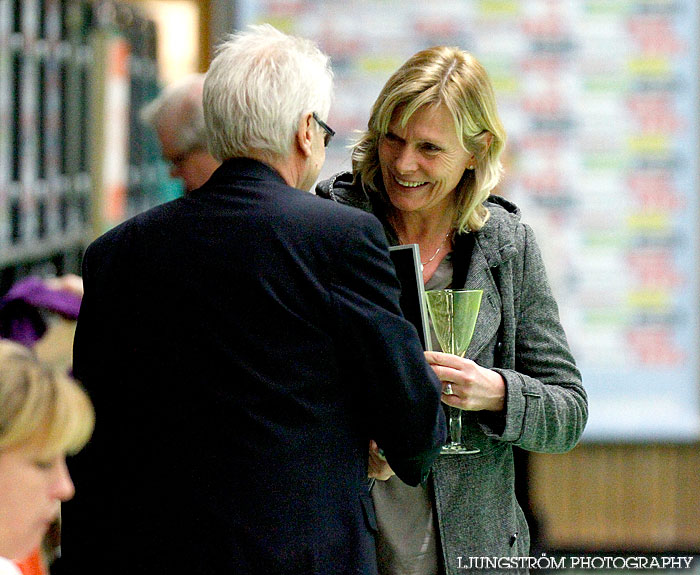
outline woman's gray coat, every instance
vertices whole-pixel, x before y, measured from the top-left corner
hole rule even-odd
[[[507,396],[505,413],[463,412],[463,441],[482,450],[475,455],[440,456],[433,465],[432,477],[442,556],[448,575],[467,574],[470,557],[506,558],[527,556],[529,552],[529,532],[523,513],[516,500],[514,489],[513,445],[535,452],[564,452],[576,446],[587,420],[587,397],[559,319],[558,308],[550,289],[540,251],[530,227],[520,221],[520,213],[515,205],[497,196],[491,196],[486,203],[491,215],[485,226],[475,234],[470,262],[465,236],[456,236],[452,259],[454,271],[452,288],[483,289],[482,303],[473,338],[466,356],[482,366],[499,371],[506,383]],[[352,183],[351,174],[343,173],[318,185],[316,194],[375,213],[384,224],[390,244],[399,242],[383,215],[381,204]],[[512,572],[503,561],[495,571]]]

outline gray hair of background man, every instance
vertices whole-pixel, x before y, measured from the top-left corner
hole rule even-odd
[[[207,150],[207,133],[202,104],[202,92],[205,74],[191,74],[167,86],[156,99],[146,105],[140,112],[141,120],[158,132],[162,122],[178,122],[171,126],[175,138],[174,142],[179,152],[185,154],[198,150]]]
[[[246,31],[231,35],[227,41],[220,45],[207,73],[204,88],[204,112],[209,138],[209,154],[221,161],[237,157],[286,158],[291,152],[291,147],[302,115],[315,111],[321,118],[327,118],[331,106],[333,77],[328,56],[322,53],[312,41],[284,34],[268,24],[249,26]]]

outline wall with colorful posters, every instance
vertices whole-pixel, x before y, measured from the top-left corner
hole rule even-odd
[[[505,179],[499,191],[519,204],[541,243],[564,324],[590,396],[590,421],[584,437],[591,441],[689,441],[700,437],[698,234],[698,6],[694,0],[438,0],[411,3],[402,0],[251,0],[239,2],[238,24],[268,22],[285,31],[316,39],[332,57],[336,78],[336,99],[328,122],[340,133],[331,145],[322,177],[349,167],[352,134],[365,126],[371,104],[389,75],[412,53],[435,44],[458,45],[474,53],[491,74],[509,139]]]

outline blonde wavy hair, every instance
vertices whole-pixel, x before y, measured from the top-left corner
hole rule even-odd
[[[355,180],[359,177],[366,192],[378,194],[386,201],[379,160],[378,149],[380,138],[386,134],[394,112],[400,108],[400,124],[404,127],[414,113],[425,106],[445,106],[452,115],[458,137],[464,149],[475,155],[475,169],[465,171],[457,187],[455,226],[459,232],[476,231],[482,228],[489,216],[488,209],[483,204],[500,180],[503,172],[501,158],[505,145],[506,135],[498,115],[493,88],[485,69],[472,55],[456,47],[439,46],[420,51],[411,57],[390,77],[373,105],[367,129],[353,146],[352,159]]]
[[[94,427],[94,409],[88,396],[78,383],[67,375],[53,370],[41,364],[28,348],[8,340],[0,340],[0,451],[27,444],[34,444],[47,459],[63,454],[75,454],[88,442]]]

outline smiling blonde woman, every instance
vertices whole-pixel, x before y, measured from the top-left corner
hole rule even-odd
[[[381,221],[390,244],[419,244],[425,289],[483,289],[482,303],[472,341],[465,358],[429,350],[425,355],[443,384],[442,403],[461,410],[462,441],[479,453],[437,457],[426,486],[409,487],[395,477],[388,464],[371,451],[370,475],[376,480],[372,492],[378,522],[378,559],[380,575],[462,575],[458,557],[482,556],[491,557],[528,556],[529,529],[515,495],[513,445],[530,451],[559,452],[571,449],[579,439],[587,419],[587,400],[578,369],[570,352],[532,228],[522,222],[518,207],[493,193],[501,177],[506,135],[498,115],[493,87],[483,66],[470,54],[456,47],[438,46],[414,54],[390,77],[373,106],[367,128],[353,149],[353,172],[339,174],[317,186],[317,195],[372,212]]]

